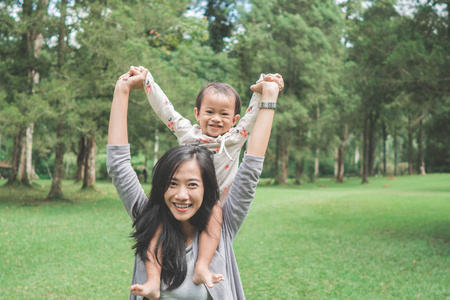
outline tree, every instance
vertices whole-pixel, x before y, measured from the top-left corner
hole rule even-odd
[[[392,101],[393,97],[392,87],[390,83],[386,78],[389,78],[389,73],[385,65],[386,60],[393,51],[398,41],[398,37],[395,30],[398,23],[395,22],[399,17],[393,6],[394,3],[389,1],[378,1],[373,3],[366,11],[354,13],[359,17],[355,17],[352,21],[352,25],[347,32],[347,41],[351,46],[349,49],[350,58],[356,62],[355,72],[358,74],[361,99],[360,112],[364,116],[363,125],[363,183],[368,183],[368,177],[374,175],[374,162],[376,146],[376,127],[378,124],[383,105]]]
[[[12,153],[12,169],[7,184],[23,184],[31,187],[32,181],[32,143],[34,123],[32,118],[37,116],[31,114],[31,108],[37,107],[36,102],[31,106],[26,105],[33,99],[35,88],[40,79],[40,66],[42,66],[42,60],[39,56],[44,42],[43,35],[49,1],[43,0],[38,1],[26,0],[18,4],[10,2],[1,7],[2,20],[5,20],[5,25],[1,27],[2,47],[4,49],[1,53],[3,60],[2,68],[5,72],[2,79],[7,95],[6,100],[9,105],[16,106],[23,117],[14,122],[14,149]],[[10,11],[18,11],[16,16]]]
[[[202,1],[196,0],[197,10],[204,9],[204,15],[208,22],[208,30],[209,34],[208,45],[212,48],[214,52],[218,53],[223,51],[226,43],[224,39],[231,37],[233,29],[235,28],[235,23],[237,19],[236,0],[214,0]]]
[[[339,41],[341,30],[343,26],[338,8],[332,1],[326,1],[320,4],[305,0],[301,5],[294,5],[288,1],[251,1],[252,8],[242,21],[246,33],[236,36],[238,43],[231,54],[238,58],[241,69],[241,76],[246,84],[250,84],[252,78],[256,78],[260,72],[279,72],[284,76],[286,88],[274,123],[274,136],[277,142],[276,146],[277,176],[279,183],[285,183],[288,176],[291,149],[298,153],[307,153],[309,147],[314,154],[321,150],[325,153],[329,140],[333,137],[323,130],[329,120],[328,101],[332,94],[332,90],[338,75],[335,70],[342,54],[342,46]],[[310,163],[307,155],[301,156],[295,154],[295,167],[298,179],[305,162]],[[291,139],[287,138],[293,134],[298,134],[301,138]],[[318,163],[318,157],[313,159]]]
[[[58,32],[57,57],[56,73],[53,79],[55,86],[44,87],[43,90],[49,90],[52,92],[47,96],[47,101],[52,102],[52,106],[55,110],[56,116],[56,136],[55,159],[51,187],[47,199],[63,199],[62,185],[64,160],[64,154],[66,150],[66,142],[63,140],[67,133],[68,123],[70,113],[74,107],[72,104],[73,99],[73,95],[69,87],[67,87],[67,82],[62,75],[62,69],[66,59],[67,48],[65,40],[68,40],[68,31],[66,26],[67,4],[67,0],[61,0],[59,9],[60,15],[57,25]]]

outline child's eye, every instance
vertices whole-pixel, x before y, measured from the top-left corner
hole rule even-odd
[[[214,112],[210,111],[206,111],[207,114],[212,114]]]
[[[230,114],[226,113],[222,113],[222,116],[228,116]]]

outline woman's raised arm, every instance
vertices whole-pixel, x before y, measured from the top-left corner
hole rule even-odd
[[[275,110],[273,109],[267,109],[260,109],[251,135],[247,147],[247,154],[257,156],[265,156],[270,136],[274,116]],[[278,74],[273,75],[269,74],[270,77],[250,87],[253,92],[260,92],[262,95],[262,99],[261,103],[268,102],[277,102],[279,91],[284,88],[283,78]]]
[[[108,141],[108,145],[121,145],[128,144],[127,117],[129,94],[132,89],[144,89],[144,83],[148,70],[145,69],[141,72],[132,67],[129,72],[126,73],[120,77],[116,84],[111,108],[109,124]]]

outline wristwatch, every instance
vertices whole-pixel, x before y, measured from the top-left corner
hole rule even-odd
[[[260,104],[260,108],[263,109],[271,109],[276,110],[277,108],[277,102],[261,102]]]

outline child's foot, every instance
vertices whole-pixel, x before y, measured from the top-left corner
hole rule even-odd
[[[151,282],[147,282],[144,284],[135,284],[130,287],[130,290],[133,295],[145,297],[151,299],[159,299],[160,297],[160,286],[153,286]]]
[[[211,272],[207,267],[205,268],[201,267],[197,265],[194,272],[193,281],[196,284],[206,284],[209,288],[213,288],[214,284],[218,283],[225,280],[222,274],[216,274]]]

